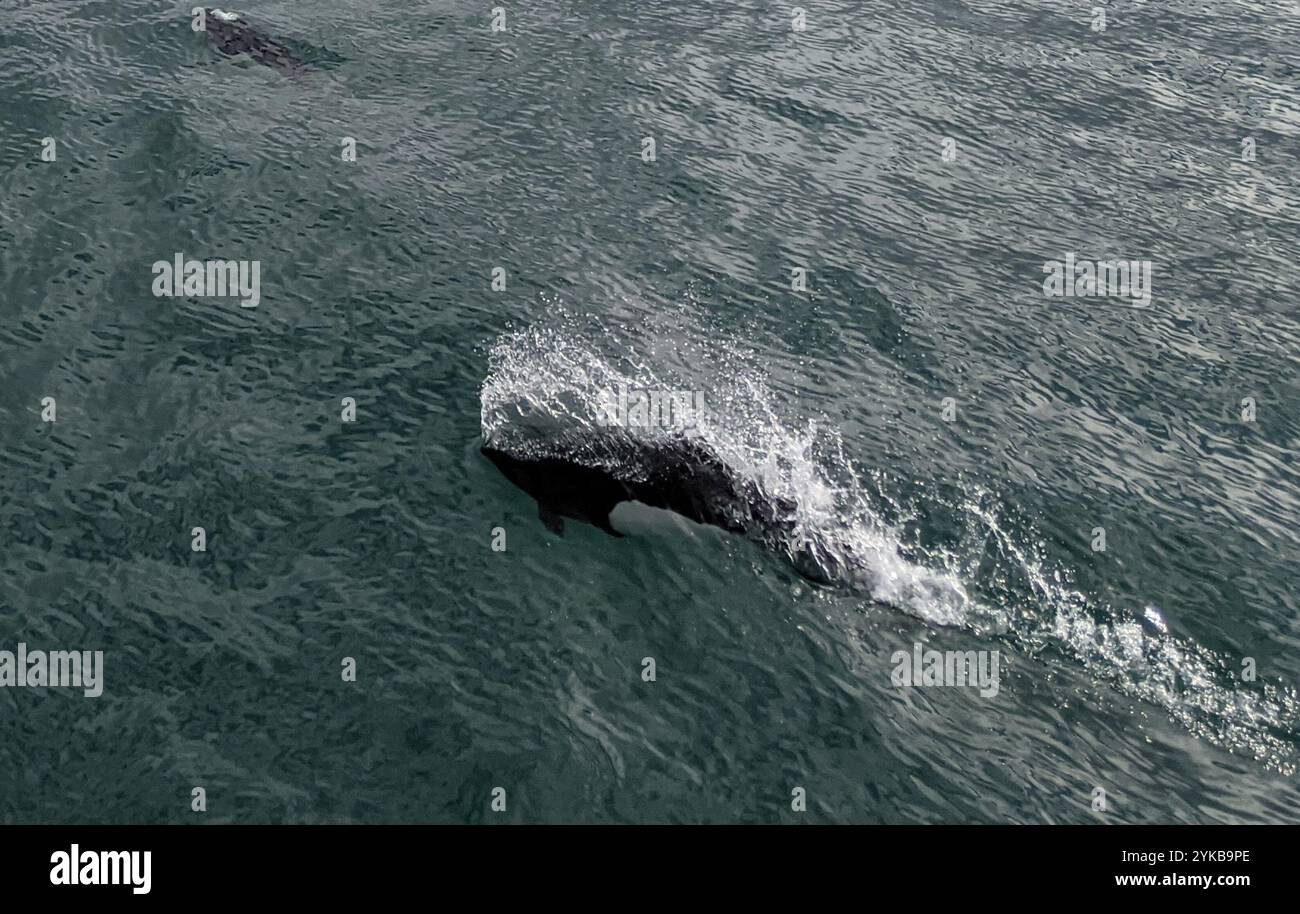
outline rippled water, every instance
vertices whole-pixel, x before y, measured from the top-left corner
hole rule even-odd
[[[807,789],[807,821],[1295,822],[1300,553],[1300,317],[1297,309],[1300,7],[1292,4],[1112,3],[1098,32],[1090,8],[1041,2],[816,3],[798,33],[786,8],[760,2],[510,4],[504,33],[481,4],[254,3],[239,9],[311,64],[302,76],[223,56],[189,27],[189,4],[2,1],[0,30],[0,648],[103,649],[104,696],[57,689],[0,689],[0,816],[5,821],[192,821],[191,789],[206,788],[209,821],[793,821],[791,789]],[[798,501],[806,535],[865,560],[865,578],[810,585],[779,554],[712,530],[651,529],[618,541],[575,521],[557,538],[537,522],[536,505],[478,453],[483,438],[515,427],[519,402],[573,430],[601,384],[618,378],[706,392],[713,446],[733,468]],[[150,264],[175,255],[261,261],[261,302],[153,296]],[[1152,261],[1151,303],[1044,296],[1044,263],[1065,256]],[[1000,651],[1001,690],[894,687],[890,655],[920,642],[933,649]],[[1155,638],[1134,621],[1147,603],[1163,606],[1171,633]],[[207,528],[208,552],[191,552],[192,527]],[[340,422],[341,398],[356,399],[357,422]],[[341,681],[341,658],[356,658],[358,682]],[[341,161],[341,138],[356,138],[357,162]],[[791,290],[793,267],[808,269],[808,291]],[[506,788],[507,811],[490,811],[492,788]]]

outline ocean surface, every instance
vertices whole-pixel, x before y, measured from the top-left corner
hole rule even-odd
[[[182,3],[0,0],[0,649],[103,651],[102,696],[64,687],[0,687],[0,822],[738,822],[1207,823],[1300,821],[1300,466],[1300,4],[1285,2],[930,0],[780,4],[761,2],[552,2],[490,3],[248,2],[237,10],[307,64],[293,74],[219,52]],[[703,393],[705,443],[734,474],[792,512],[799,541],[848,573],[812,584],[777,550],[717,530],[639,516],[624,539],[569,519],[561,537],[545,529],[535,503],[479,452],[484,442],[543,427],[563,443],[593,433],[592,408],[618,385]],[[258,262],[258,306],[229,295],[156,296],[154,263],[176,258]],[[1150,299],[1046,295],[1047,264],[1066,259],[1150,263]],[[899,651],[997,652],[998,690],[895,683]],[[1140,616],[1158,605],[1169,632]]]

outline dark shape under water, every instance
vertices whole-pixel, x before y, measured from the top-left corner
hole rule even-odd
[[[829,583],[833,574],[814,559],[809,550],[793,548],[796,504],[767,494],[752,480],[738,476],[706,447],[688,438],[646,442],[638,446],[635,461],[627,464],[626,471],[612,470],[598,463],[569,458],[518,456],[485,444],[481,450],[507,478],[537,501],[541,521],[551,531],[562,536],[564,517],[586,522],[613,536],[623,536],[611,526],[610,514],[618,503],[634,501],[736,534],[787,556],[801,576],[819,583]]]
[[[236,14],[213,8],[205,8],[205,30],[221,52],[231,56],[246,54],[259,62],[285,73],[297,73],[305,70],[306,64],[284,45],[267,36]]]

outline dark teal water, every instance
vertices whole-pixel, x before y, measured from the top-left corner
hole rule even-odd
[[[1299,20],[1285,4],[1112,3],[1098,32],[1087,8],[1043,0],[810,4],[805,32],[772,3],[517,3],[495,34],[485,3],[252,2],[240,10],[313,64],[301,77],[222,55],[189,27],[189,4],[0,1],[0,648],[104,650],[105,694],[93,700],[72,689],[0,688],[0,820],[99,822],[1217,822],[1297,820],[1300,442]],[[538,523],[535,504],[478,453],[483,436],[510,433],[520,404],[570,430],[612,378],[706,392],[712,444],[732,467],[798,503],[801,528],[829,553],[866,557],[868,575],[815,587],[745,539],[651,522],[619,541],[575,521],[557,538]],[[1151,260],[1151,303],[1043,296],[1043,263],[1065,256]],[[150,264],[177,254],[261,262],[260,306],[220,297],[155,298]],[[891,654],[920,642],[935,650],[999,650],[1001,690],[895,687]],[[1163,606],[1172,633],[1152,638],[1132,620],[1148,602]],[[357,422],[341,422],[341,398],[356,398]],[[191,551],[192,527],[207,529],[208,551]],[[341,160],[341,137],[356,138],[357,162]],[[194,786],[207,791],[207,813],[190,810]],[[796,266],[808,269],[808,291],[791,291]]]

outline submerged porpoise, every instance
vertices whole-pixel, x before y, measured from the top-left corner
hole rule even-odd
[[[205,30],[222,53],[232,56],[246,54],[259,62],[285,73],[297,73],[306,69],[306,64],[286,47],[251,25],[237,14],[214,8],[205,8]]]

